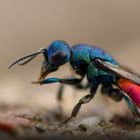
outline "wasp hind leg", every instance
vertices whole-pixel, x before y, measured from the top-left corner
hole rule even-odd
[[[134,117],[134,118],[133,124],[140,124],[140,113],[135,105],[129,96],[123,91],[118,88],[113,88],[112,85],[107,83],[107,84],[102,85],[102,89],[101,89],[103,94],[107,95],[113,99],[114,100],[118,102],[124,99],[124,100],[126,103],[128,107],[132,113]]]
[[[102,86],[101,90],[102,94],[106,95],[112,98],[114,101],[119,102],[123,99],[123,94],[122,94],[120,89],[116,88],[113,88],[111,84],[106,84]]]
[[[136,125],[140,125],[140,113],[137,108],[134,104],[130,97],[124,92],[122,90],[123,97],[131,112],[133,113],[134,119],[133,123]]]
[[[131,99],[126,93],[121,90],[117,88],[113,88],[112,86],[108,87],[102,87],[102,92],[108,92],[108,95],[113,99],[116,101],[121,101],[123,98],[126,103],[128,107],[132,113],[134,117],[134,121],[131,123],[136,124],[140,124],[140,113],[135,105]]]

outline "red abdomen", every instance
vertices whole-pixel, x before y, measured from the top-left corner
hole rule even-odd
[[[140,86],[137,85],[125,79],[121,78],[120,78],[118,82],[119,87],[125,92],[127,93],[130,98],[131,98],[135,105],[136,104],[140,109]]]

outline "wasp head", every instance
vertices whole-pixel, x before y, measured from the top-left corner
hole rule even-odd
[[[9,67],[9,69],[13,67],[15,64],[24,65],[26,64],[36,57],[37,55],[42,54],[43,54],[44,58],[44,59],[41,69],[41,73],[39,79],[40,80],[44,80],[46,76],[50,73],[55,71],[59,69],[58,68],[62,65],[66,63],[70,60],[71,54],[71,50],[69,46],[66,42],[60,40],[52,42],[49,46],[47,50],[47,48],[42,48],[38,51],[34,53],[27,55],[13,62]]]
[[[40,80],[44,80],[46,76],[50,73],[55,71],[59,69],[58,68],[62,65],[66,63],[70,60],[71,52],[69,45],[66,42],[59,40],[57,41],[55,41],[50,44],[47,50],[47,54],[48,58],[44,60],[41,68],[41,73],[39,78],[39,82]]]

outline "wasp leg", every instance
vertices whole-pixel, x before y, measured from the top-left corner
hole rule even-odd
[[[133,113],[134,117],[139,118],[140,118],[140,113],[137,108],[134,104],[130,97],[124,92],[122,90],[123,97],[131,112]],[[140,122],[140,121],[139,120],[139,122]]]
[[[116,101],[121,101],[123,98],[126,103],[128,107],[132,113],[134,117],[134,123],[136,124],[140,124],[140,113],[135,105],[131,99],[126,93],[119,89],[113,89],[109,92],[112,92],[110,93],[110,97],[111,97]]]
[[[36,81],[31,83],[36,84],[40,84],[41,85],[55,83],[60,83],[65,84],[72,85],[76,86],[77,85],[79,86],[75,88],[80,88],[80,89],[84,88],[82,89],[89,87],[89,85],[84,86],[86,87],[82,86],[84,87],[80,86],[79,87],[81,80],[82,82],[83,77],[80,79],[75,79],[77,78],[73,79],[75,78],[67,79],[53,78],[49,78],[42,81]],[[64,86],[65,85],[60,85],[57,96],[57,100],[62,101],[63,92]]]
[[[85,90],[88,89],[90,87],[90,83],[86,83],[84,86],[82,83],[77,83],[79,84],[74,85],[75,89],[83,90],[84,88]]]
[[[61,85],[60,86],[58,90],[58,92],[56,98],[56,99],[58,103],[58,108],[60,111],[59,110],[59,115],[63,116],[63,112],[62,103],[63,98],[62,100],[63,95],[64,85],[63,84]]]
[[[102,94],[110,96],[111,90],[113,89],[112,84],[108,83],[104,84],[102,84],[101,91]]]
[[[64,91],[63,93],[65,86],[64,84],[61,84],[59,87],[57,95],[57,98],[56,98],[58,102],[58,106],[60,111],[60,113],[63,117],[63,111],[62,102],[64,94]],[[90,84],[88,83],[85,85],[83,85],[82,82],[81,84],[79,80],[78,82],[73,84],[71,82],[71,86],[73,86],[76,90],[80,90],[89,88]]]
[[[131,99],[125,92],[121,91],[121,92],[123,96],[123,98],[128,106],[134,117],[134,119],[132,123],[135,125],[140,124],[140,113],[135,105]]]
[[[64,85],[62,84],[61,86],[60,84],[57,95],[57,100],[60,102],[62,102],[63,93],[64,89]]]
[[[74,80],[74,78],[68,79],[52,78],[49,78],[42,81],[37,81],[32,83],[35,84],[40,84],[41,85],[55,83],[60,83],[64,84],[71,85],[79,84],[82,80],[84,78],[78,79],[75,78]],[[58,92],[57,100],[58,99],[60,101],[62,101],[63,92],[64,86],[65,85],[60,85]]]
[[[114,100],[118,102],[122,100],[123,99],[122,92],[121,94],[120,89],[116,88],[115,88],[111,85],[113,84],[113,80],[112,76],[104,75],[105,76],[101,76],[100,81],[101,79],[102,86],[101,90],[102,94],[106,95],[110,97]]]
[[[131,99],[126,93],[119,89],[113,89],[112,92],[113,95],[111,95],[115,101],[121,101],[123,98],[124,100],[128,106],[128,107],[134,116],[136,118],[140,118],[140,114],[137,108]]]
[[[111,85],[105,86],[103,84],[102,91],[102,92],[108,94],[109,96],[110,97],[116,101],[118,101],[118,102],[122,100],[123,99],[124,99],[129,108],[132,113],[133,113],[134,117],[139,117],[140,119],[140,114],[136,107],[131,99],[126,93],[121,90],[117,88],[113,88]]]
[[[89,84],[88,84],[84,86],[80,83],[82,81],[83,77],[80,79],[75,79],[77,78],[73,79],[75,78],[68,79],[64,79],[54,78],[49,78],[42,81],[35,81],[31,83],[36,84],[40,84],[41,85],[55,83],[60,83],[74,86],[76,89],[86,89],[91,85]],[[58,98],[58,100],[62,100],[63,93],[64,85],[60,85],[58,92],[57,100]]]
[[[103,91],[106,95],[108,91],[109,98],[110,97],[114,100],[118,102],[122,100],[123,98],[126,103],[128,107],[132,113],[135,119],[134,118],[134,122],[131,122],[135,124],[140,124],[140,113],[135,105],[131,99],[126,93],[119,89],[115,88],[114,88],[111,86],[108,87],[104,86],[102,88],[102,93]]]
[[[97,85],[93,87],[92,86],[90,94],[87,95],[80,99],[78,103],[77,103],[73,109],[70,117],[69,117],[60,124],[60,125],[64,125],[63,124],[68,122],[69,121],[74,117],[76,117],[79,112],[82,105],[87,103],[91,101],[91,100],[94,96],[96,92],[98,85]]]
[[[107,95],[117,102],[119,102],[123,99],[123,95],[120,89],[116,88],[113,88],[112,85],[104,85],[106,86],[103,85],[102,89],[101,89],[103,94]]]
[[[74,78],[66,79],[53,78],[49,78],[42,81],[37,81],[37,83],[41,85],[46,84],[55,83],[59,82],[57,83],[62,83],[62,86],[61,84],[58,90],[57,98],[58,104],[60,110],[60,114],[63,114],[63,111],[61,103],[62,102],[62,98],[64,93],[63,92],[64,88],[64,84],[71,85],[76,85],[80,83],[82,81],[83,77],[79,79]]]
[[[36,84],[40,84],[41,85],[55,83],[60,83],[64,84],[73,85],[78,83],[82,81],[82,78],[79,79],[75,78],[66,79],[54,78],[49,78],[47,79],[46,79],[42,81],[35,81],[31,83]]]
[[[82,90],[85,89],[85,90],[90,87],[90,84],[88,83],[85,85],[84,86],[81,82],[80,84],[80,81],[78,82],[70,85],[73,86],[74,86],[74,88],[78,90]],[[64,92],[63,94],[64,86],[63,84],[59,86],[57,97],[57,100],[61,102],[63,97]]]
[[[69,79],[60,79],[60,83],[64,83],[61,85],[60,86],[58,92],[57,96],[58,94],[57,99],[58,101],[62,101],[63,94],[64,86],[63,84],[67,84],[75,87],[78,89],[78,88],[82,88],[82,86],[78,87],[75,86],[77,85],[81,85],[81,83],[79,82],[81,82],[83,78],[79,79],[76,79],[73,78]]]

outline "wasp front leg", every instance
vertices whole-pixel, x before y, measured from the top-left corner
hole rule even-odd
[[[49,78],[44,80],[31,82],[34,84],[40,84],[41,85],[55,83],[60,83],[69,85],[73,85],[78,83],[82,81],[82,78],[79,79],[75,78],[64,79],[56,78]]]
[[[82,85],[81,81],[82,81],[84,77],[83,77],[79,79],[75,78],[62,79],[58,78],[49,78],[42,81],[36,81],[31,83],[36,84],[40,84],[41,85],[55,83],[61,83],[62,85],[61,84],[58,90],[58,93],[57,96],[58,94],[57,99],[58,101],[62,101],[63,92],[64,88],[64,85],[63,84],[74,86],[76,89],[87,89],[90,85],[88,82],[86,85]]]
[[[83,85],[79,85],[82,83],[80,83],[84,77],[83,77],[79,79],[73,78],[64,79],[56,78],[49,78],[42,81],[36,81],[31,83],[36,84],[40,84],[41,85],[55,83],[61,83],[61,84],[58,90],[57,97],[58,105],[60,109],[61,114],[63,114],[62,106],[61,105],[62,99],[64,92],[63,93],[64,89],[64,84],[70,85],[76,87],[76,88],[80,87],[79,88],[83,89],[81,88],[87,88],[87,84],[85,87]],[[76,86],[77,84],[79,86],[77,87]]]
[[[89,85],[85,86],[84,88],[83,84],[82,86],[80,82],[83,80],[83,77],[79,79],[73,78],[66,79],[54,78],[49,78],[42,81],[35,81],[31,83],[36,84],[40,84],[41,85],[55,83],[61,83],[60,87],[59,88],[58,92],[57,96],[58,94],[57,99],[58,101],[62,101],[63,92],[64,88],[64,85],[62,84],[65,84],[73,86],[77,88],[83,89],[88,87],[87,86],[89,87]]]

